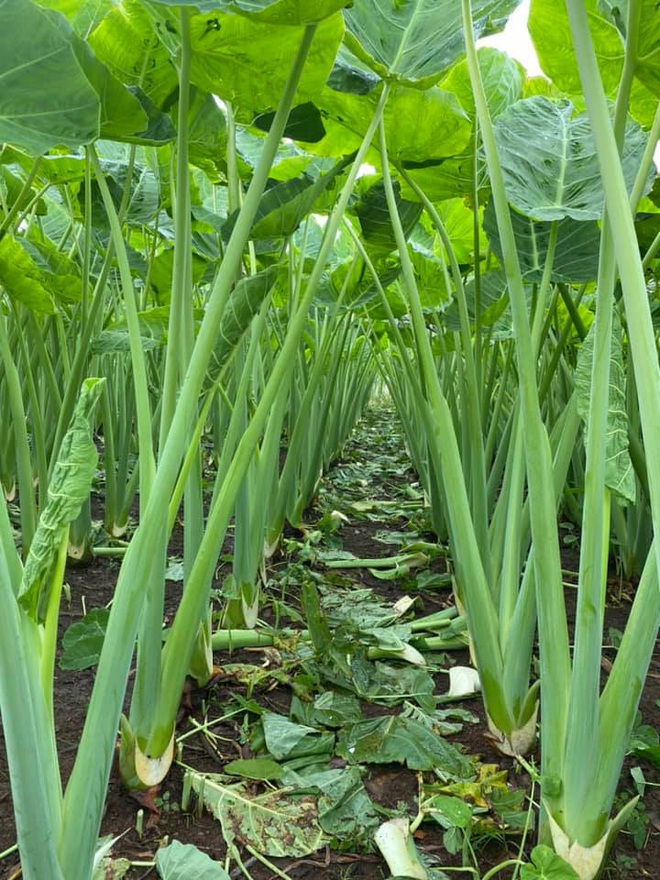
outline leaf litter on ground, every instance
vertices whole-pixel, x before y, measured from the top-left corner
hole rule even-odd
[[[334,518],[332,528],[312,528],[287,547],[290,565],[276,574],[269,586],[274,593],[285,584],[287,597],[298,589],[303,615],[286,598],[279,607],[286,617],[288,607],[307,624],[307,635],[281,629],[272,631],[279,651],[293,663],[288,681],[305,681],[309,687],[295,688],[286,714],[260,708],[249,737],[250,757],[228,763],[222,776],[191,775],[192,786],[219,819],[223,832],[233,844],[245,843],[269,856],[307,852],[325,842],[345,848],[370,846],[370,837],[385,813],[394,816],[398,812],[373,802],[364,784],[366,777],[385,765],[397,765],[428,776],[420,805],[424,820],[448,822],[452,814],[483,835],[519,826],[524,792],[511,793],[504,774],[446,740],[478,717],[457,706],[441,707],[431,659],[427,669],[406,665],[393,659],[369,656],[374,649],[395,651],[411,640],[433,638],[436,633],[461,634],[465,623],[452,608],[417,619],[411,616],[420,600],[405,596],[400,604],[384,598],[347,575],[327,570],[328,561],[360,560],[341,547],[341,534],[349,525]],[[404,527],[405,508],[398,503],[394,519],[389,505],[376,533],[378,543],[404,548],[423,541],[422,550],[430,555],[442,555],[442,549],[433,547],[416,528]],[[337,498],[320,492],[321,518],[338,507]],[[355,494],[365,495],[365,468],[354,467]],[[336,484],[345,497],[351,470],[344,464]],[[364,717],[366,706],[380,707],[377,717]],[[382,475],[385,466],[379,462],[368,471]],[[295,812],[308,833],[296,830]],[[458,823],[444,831],[457,836]],[[284,835],[282,824],[291,825]]]

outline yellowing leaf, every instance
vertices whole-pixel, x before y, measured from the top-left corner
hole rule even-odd
[[[325,835],[318,823],[318,811],[315,799],[309,796],[293,797],[285,791],[278,790],[255,796],[243,783],[226,785],[222,776],[189,771],[187,775],[194,791],[198,793],[207,807],[220,822],[224,838],[229,845],[235,842],[248,845],[270,857],[303,857],[319,849],[326,841]]]

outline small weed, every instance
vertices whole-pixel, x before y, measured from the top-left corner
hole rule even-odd
[[[637,866],[637,858],[623,853],[619,853],[612,858],[611,863],[605,870],[605,875],[610,878],[620,880],[624,880]]]
[[[169,813],[173,813],[180,812],[180,806],[176,801],[172,800],[170,791],[165,791],[162,796],[154,799],[154,803],[162,812]]]
[[[624,827],[623,832],[631,836],[633,844],[638,851],[644,848],[648,840],[650,820],[644,802],[640,799],[633,809]],[[618,812],[628,802],[632,796],[629,792],[624,792],[615,799],[615,808]]]

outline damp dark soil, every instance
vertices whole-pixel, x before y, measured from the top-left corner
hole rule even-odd
[[[141,835],[135,830],[140,804],[121,787],[116,771],[111,774],[101,833],[121,837],[112,853],[135,863],[126,876],[132,880],[157,877],[153,862],[157,849],[169,840],[191,843],[216,860],[225,859],[226,849],[218,821],[202,809],[181,809],[183,770],[175,763],[161,790],[158,813],[146,814]],[[624,801],[636,792],[631,770],[640,766],[647,784],[637,816],[637,825],[621,833],[616,844],[606,874],[610,880],[640,880],[660,876],[660,774],[652,765],[628,758],[621,777],[620,796]],[[55,719],[62,775],[65,782],[74,760],[94,680],[94,669],[68,673],[57,667],[55,685]],[[328,848],[307,858],[272,860],[291,880],[349,880],[382,880],[388,873],[380,856],[374,851],[337,851]],[[65,577],[71,593],[61,610],[61,631],[92,609],[104,606],[111,601],[120,564],[97,557],[85,566],[70,566]],[[214,747],[199,732],[187,738],[185,748],[186,762],[203,772],[220,772],[224,763],[247,754],[239,724],[230,719],[218,729]],[[398,764],[373,765],[364,783],[373,802],[388,809],[407,803],[413,816],[417,813],[418,774]],[[382,521],[357,519],[341,525],[341,547],[358,557],[389,556],[393,549],[374,536],[406,525],[389,516]],[[191,729],[192,721],[211,705],[220,707],[238,694],[246,695],[246,688],[231,676],[219,675],[212,687],[203,692],[192,690],[184,695],[178,734]],[[501,757],[484,735],[484,724],[466,724],[452,739],[469,753],[508,770],[508,785],[528,788],[528,776],[513,760]],[[11,795],[2,732],[0,728],[0,854],[15,844]],[[660,653],[656,647],[640,708],[644,724],[660,729]],[[624,629],[635,587],[613,579],[609,597],[605,632]],[[505,859],[518,856],[518,839],[502,836],[480,845],[476,855],[481,875]],[[422,852],[437,858],[439,864],[461,866],[460,856],[449,856],[443,847],[442,828],[425,822],[416,833],[416,844]],[[249,695],[272,711],[287,712],[291,696],[289,688],[266,681]],[[398,600],[403,593],[398,582],[375,579],[365,568],[350,572],[356,584],[371,587],[383,600]],[[384,473],[378,486],[372,475],[364,496],[385,498],[387,491],[415,480],[415,475],[404,467],[393,475]],[[447,592],[420,590],[418,596],[425,615],[449,604]],[[264,652],[238,651],[214,657],[218,666],[231,662],[267,663]],[[254,880],[278,876],[245,851],[241,860]],[[20,877],[16,852],[0,860],[0,879]],[[167,582],[166,619],[175,613],[180,594],[178,583]],[[460,704],[483,719],[483,709],[478,698]],[[452,652],[450,661],[463,666],[469,663],[468,651]],[[566,550],[564,565],[568,571],[576,569],[575,548]],[[575,596],[568,576],[566,590],[568,613],[573,614]],[[364,715],[389,711],[381,706],[363,706]],[[436,675],[438,693],[446,690],[446,674]],[[607,673],[608,655],[615,652],[604,650],[603,675]],[[246,876],[233,863],[231,877]],[[274,562],[281,569],[287,560],[281,557]],[[263,612],[266,618],[272,613],[266,603]],[[506,868],[497,877],[511,877]],[[310,523],[320,514],[310,511]],[[443,562],[435,560],[434,566],[441,569]],[[349,453],[359,459],[359,449]]]

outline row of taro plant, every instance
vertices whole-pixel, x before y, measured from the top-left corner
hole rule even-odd
[[[617,825],[609,822],[614,790],[658,625],[657,547],[646,557],[658,516],[658,364],[644,271],[653,270],[656,242],[640,257],[633,219],[642,199],[655,236],[651,159],[657,133],[659,20],[651,0],[628,0],[625,22],[616,11],[597,13],[595,0],[534,1],[530,20],[550,82],[526,80],[520,67],[497,51],[474,49],[474,37],[502,26],[517,0],[308,0],[200,0],[176,3],[128,0],[107,9],[94,2],[6,0],[0,7],[3,90],[0,117],[0,279],[3,295],[0,478],[7,493],[19,488],[22,552],[17,552],[6,506],[0,511],[0,588],[7,613],[0,620],[0,704],[11,772],[23,873],[27,878],[89,877],[129,667],[137,638],[137,671],[130,712],[121,722],[121,771],[127,785],[142,788],[161,780],[171,764],[175,713],[186,673],[204,681],[211,672],[210,585],[231,516],[236,550],[225,622],[253,626],[258,613],[258,570],[288,519],[297,524],[322,471],[360,413],[377,363],[404,417],[410,448],[432,504],[434,526],[452,547],[458,601],[465,607],[492,731],[504,750],[519,754],[532,744],[541,692],[544,834],[585,879],[595,876]],[[71,779],[62,792],[52,714],[54,638],[67,544],[80,556],[90,542],[89,487],[96,461],[86,425],[100,394],[97,422],[104,443],[106,529],[121,535],[137,490],[140,522],[126,549],[89,710]],[[618,542],[643,574],[624,640],[602,695],[599,675],[610,508]],[[571,661],[561,581],[557,513],[561,501],[584,522],[575,648]],[[183,503],[185,584],[181,606],[161,647],[166,543]],[[209,427],[216,473],[210,509],[203,505],[204,431]],[[541,656],[541,683],[530,681],[532,649],[537,625]],[[368,161],[378,178],[357,176]]]
[[[568,2],[566,11],[540,1],[532,4],[531,24],[545,68],[569,94],[560,94],[547,83],[522,83],[516,65],[496,54],[479,53],[468,36],[466,59],[444,81],[469,92],[468,108],[479,130],[464,159],[472,177],[462,194],[472,201],[474,263],[463,273],[447,223],[457,215],[446,202],[436,207],[438,180],[399,161],[381,128],[382,174],[402,265],[401,291],[410,304],[410,326],[395,324],[397,345],[382,365],[402,414],[411,421],[411,449],[420,463],[432,504],[443,508],[435,527],[446,525],[455,566],[458,599],[465,605],[491,729],[505,752],[523,753],[533,742],[540,683],[543,821],[540,832],[585,880],[600,874],[606,853],[625,816],[610,817],[618,777],[660,620],[656,546],[639,534],[631,553],[629,523],[657,522],[655,454],[660,375],[645,267],[651,269],[656,243],[641,253],[633,220],[656,175],[652,160],[660,124],[656,71],[648,61],[649,48],[660,43],[660,20],[647,3],[629,3],[625,20],[596,15],[590,4]],[[601,647],[612,508],[618,541],[626,551],[625,565],[643,568],[621,651],[601,693],[600,682]],[[449,307],[446,321],[423,311],[424,288],[416,271],[415,240],[406,244],[403,219],[409,208],[397,196],[402,182],[410,199],[422,202],[436,234],[435,246],[447,254],[446,286],[457,314]],[[582,531],[574,649],[571,653],[563,592],[557,514],[569,468],[578,475]],[[371,66],[394,74],[401,56],[374,49]],[[532,643],[538,625],[541,681],[529,687]],[[551,56],[545,35],[549,27],[572,52]],[[620,61],[614,78],[598,64],[614,46]],[[574,330],[582,341],[575,368],[566,345]],[[583,422],[584,456],[574,454],[580,416]],[[502,330],[512,339],[514,372],[502,341]],[[462,3],[466,35],[471,33],[472,9]],[[487,234],[490,253],[482,255],[481,228]],[[653,22],[647,34],[639,23]]]
[[[256,457],[262,464],[267,440],[279,451],[280,431],[300,351],[314,353],[297,387],[304,401],[304,382],[328,382],[325,408],[337,425],[317,428],[337,441],[347,430],[332,393],[360,402],[369,384],[370,355],[349,319],[325,329],[307,316],[319,289],[338,228],[381,110],[357,153],[339,161],[320,161],[301,176],[294,161],[292,181],[272,178],[291,107],[314,95],[329,75],[344,31],[340,2],[330,0],[308,12],[290,3],[269,13],[267,22],[227,9],[210,19],[193,7],[132,3],[95,21],[91,3],[66,8],[71,18],[33,3],[2,4],[4,80],[16,83],[4,106],[2,135],[14,154],[35,156],[27,178],[6,154],[9,169],[29,192],[39,163],[84,143],[85,186],[79,188],[84,222],[72,211],[68,220],[86,261],[69,258],[88,288],[86,297],[74,296],[68,312],[53,304],[60,358],[71,361],[64,333],[78,319],[87,333],[81,363],[80,377],[102,363],[111,380],[119,377],[102,415],[105,448],[130,449],[123,401],[133,399],[141,519],[124,556],[92,699],[73,771],[64,792],[60,783],[52,713],[52,678],[57,611],[70,524],[87,495],[96,460],[86,424],[103,385],[78,381],[70,400],[81,397],[72,428],[60,444],[38,526],[25,534],[26,565],[15,550],[6,505],[2,509],[3,670],[2,715],[13,789],[23,873],[27,877],[91,877],[102,807],[129,667],[137,635],[137,671],[130,712],[122,722],[120,765],[126,783],[140,787],[156,782],[169,768],[174,720],[184,678],[191,666],[201,679],[208,660],[208,610],[210,586],[227,525]],[[162,651],[163,583],[168,536],[179,499],[183,498],[185,593]],[[221,444],[217,484],[207,517],[202,509],[200,436],[216,396],[222,396],[232,411]],[[190,167],[198,133],[211,163],[224,150],[219,115],[226,126],[226,189],[205,188],[210,202],[227,200],[226,221],[220,204],[204,204],[192,182]],[[330,215],[315,249],[290,260],[288,239],[320,198]],[[37,221],[24,236],[23,218],[8,211],[4,240],[32,257],[29,241],[43,231]],[[9,331],[2,344],[12,406],[26,399]],[[126,212],[149,201],[143,180],[157,188],[155,213],[137,229],[126,222]],[[270,111],[266,137],[237,129],[236,116],[252,119],[256,109]],[[98,135],[137,143],[120,152],[118,171]],[[91,262],[104,252],[112,275],[104,305],[94,308],[108,286]],[[304,482],[313,487],[330,448],[319,440],[320,452]],[[7,297],[18,299],[30,281],[14,282],[5,267],[3,286]],[[14,431],[29,452],[25,409],[13,412]],[[23,365],[24,384],[43,381],[36,366],[28,350]],[[56,274],[32,258],[23,267],[46,283]],[[277,290],[287,314],[268,318],[268,297]],[[337,381],[344,354],[354,352],[359,384],[349,370]],[[228,104],[225,115],[198,93],[221,95]],[[248,80],[229,59],[241,51],[251,71]],[[30,501],[29,455],[19,500]],[[62,186],[52,192],[55,213],[66,207]],[[134,477],[117,468],[115,474],[130,491]],[[164,349],[156,337],[159,319],[167,328]],[[122,348],[130,354],[130,368],[117,366]],[[52,55],[58,55],[58,77],[50,77]],[[142,148],[172,138],[176,140],[149,152]],[[245,611],[253,615],[252,598],[243,595]],[[200,256],[212,253],[199,277]],[[93,226],[94,207],[104,222]],[[304,403],[292,424],[304,419]],[[153,293],[162,311],[151,310]],[[41,469],[41,492],[49,478]],[[269,246],[259,247],[267,229]]]

